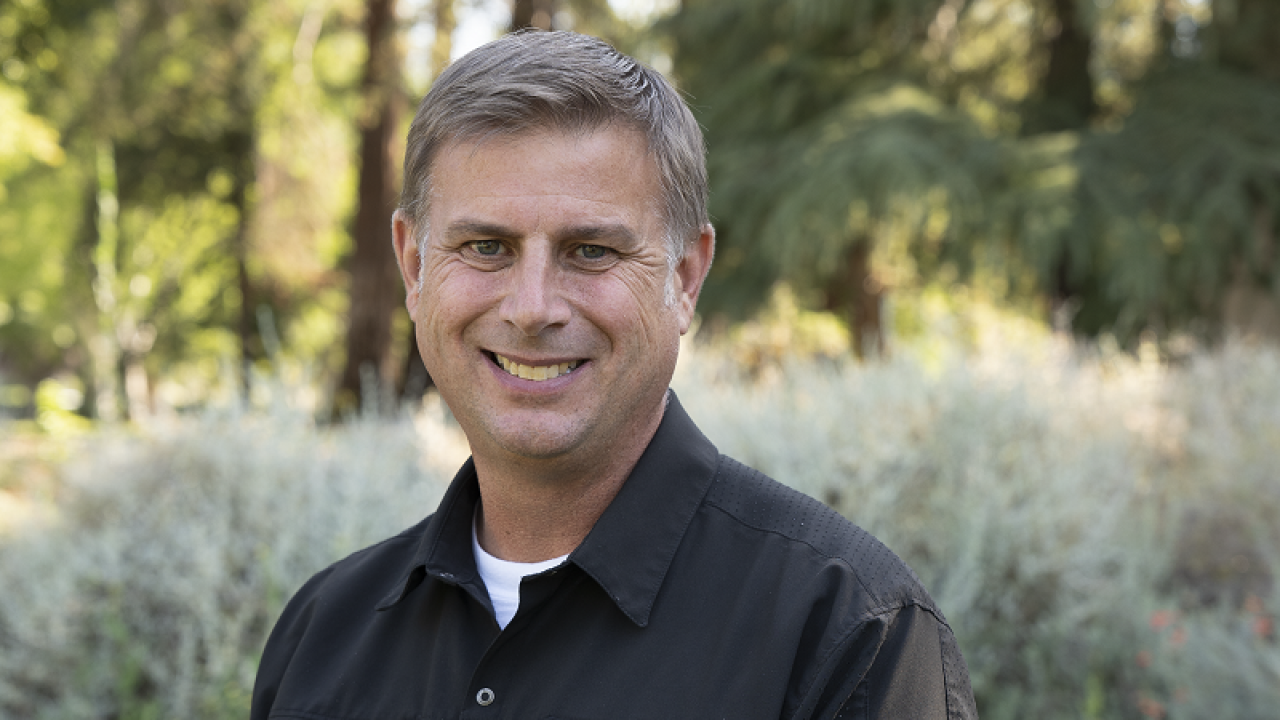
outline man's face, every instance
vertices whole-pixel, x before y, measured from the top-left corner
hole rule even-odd
[[[419,255],[406,219],[396,216],[396,244],[424,364],[467,435],[476,456],[517,459],[601,457],[656,426],[676,359],[680,335],[687,331],[711,253],[710,227],[671,275],[667,263],[657,170],[641,134],[615,127],[580,133],[542,131],[480,142],[460,142],[445,146],[434,160],[426,242]],[[664,288],[673,282],[674,302],[665,302]]]

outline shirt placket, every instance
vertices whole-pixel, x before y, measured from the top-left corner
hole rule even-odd
[[[497,718],[526,718],[538,715],[537,708],[529,707],[528,702],[537,696],[536,685],[528,675],[538,672],[536,648],[529,648],[528,637],[546,615],[542,612],[557,593],[566,591],[572,584],[564,577],[575,572],[566,565],[523,580],[521,587],[520,607],[505,630],[492,642],[472,674],[460,720],[493,720]]]

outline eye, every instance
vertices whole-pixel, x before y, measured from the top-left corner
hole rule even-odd
[[[502,242],[492,239],[481,240],[473,241],[470,245],[473,250],[479,254],[485,256],[491,256],[498,255],[502,250]]]
[[[604,258],[610,251],[604,246],[588,244],[579,246],[576,250],[577,254],[582,258],[591,260]]]

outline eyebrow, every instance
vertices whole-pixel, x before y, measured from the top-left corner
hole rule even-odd
[[[612,239],[627,245],[633,245],[638,243],[638,239],[634,232],[627,226],[622,224],[605,224],[603,225],[575,226],[569,228],[559,235],[564,239],[589,242],[595,240]]]
[[[557,234],[557,239],[587,242],[605,239],[613,239],[630,246],[638,243],[639,239],[627,225],[619,223],[608,223],[599,225],[570,226]],[[469,220],[460,220],[449,225],[446,231],[446,237],[453,241],[477,237],[488,237],[500,239],[517,239],[520,233],[508,227],[489,222]]]
[[[482,236],[509,239],[517,237],[518,233],[511,229],[500,225],[478,221],[462,220],[450,224],[445,233],[447,238],[451,240],[458,240],[471,237]]]

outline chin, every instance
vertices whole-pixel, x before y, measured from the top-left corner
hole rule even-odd
[[[497,446],[510,455],[533,460],[550,460],[566,456],[580,447],[585,439],[582,432],[573,427],[549,428],[545,422],[532,422],[519,427],[493,428],[488,434]]]

